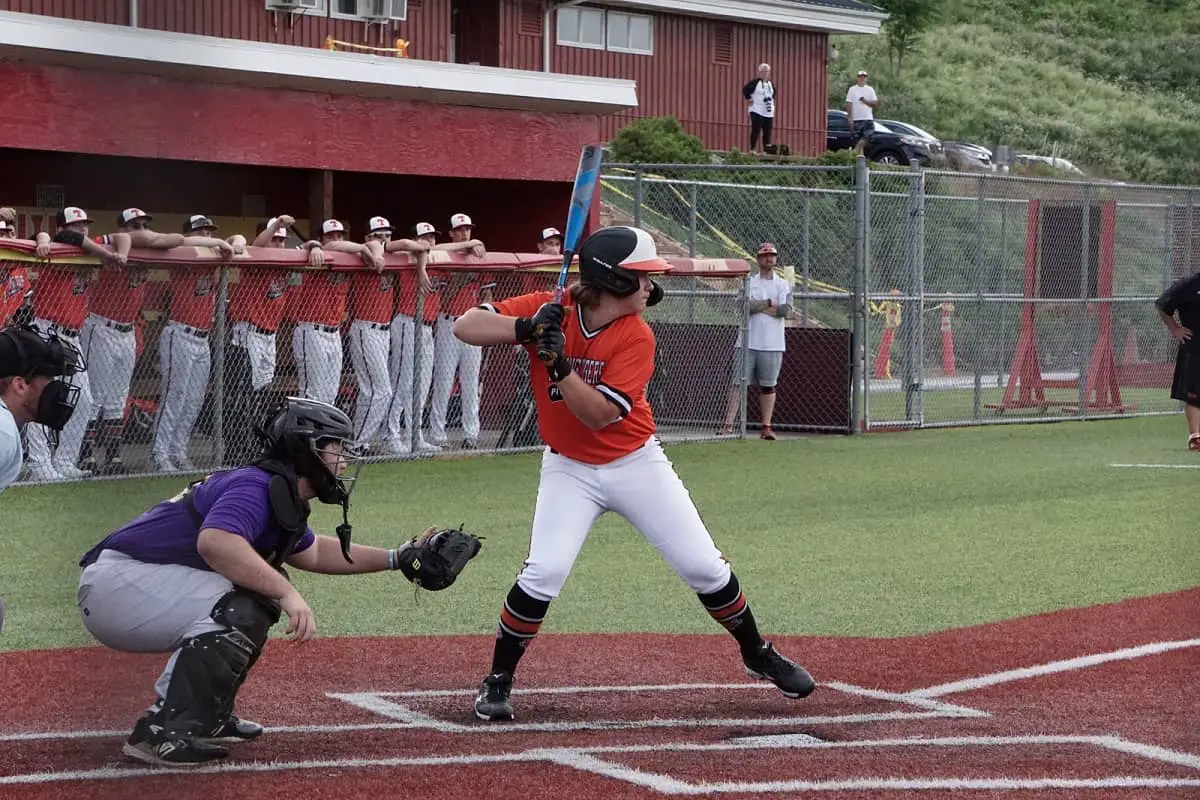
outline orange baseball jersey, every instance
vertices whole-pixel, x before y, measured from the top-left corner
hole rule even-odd
[[[0,324],[6,323],[20,308],[24,304],[25,295],[31,285],[26,270],[21,267],[15,267],[0,272],[0,279],[3,285],[3,292],[0,298]]]
[[[212,267],[189,267],[171,270],[170,287],[171,299],[169,320],[195,328],[205,330],[209,329],[212,323],[217,286],[217,273]]]
[[[77,269],[69,268],[39,267],[35,287],[35,315],[77,332],[81,327],[88,310],[88,288],[92,281],[92,268]]]
[[[258,268],[246,268],[240,270],[238,283],[230,285],[230,300],[229,315],[231,322],[245,322],[267,331],[276,332],[280,326],[287,306],[286,297],[288,292],[289,272],[280,269]]]
[[[390,323],[394,315],[394,290],[398,278],[396,270],[386,270],[380,273],[370,270],[362,270],[352,274],[350,285],[354,319],[383,324]]]
[[[601,392],[613,404],[614,422],[600,430],[592,431],[571,412],[536,355],[536,344],[525,345],[531,356],[530,376],[538,412],[539,432],[548,446],[567,457],[588,464],[605,464],[629,454],[644,445],[656,430],[652,410],[645,396],[645,390],[655,370],[655,337],[647,323],[638,315],[625,316],[595,331],[585,330],[578,307],[567,305],[564,323],[565,353],[574,373]],[[542,304],[553,301],[553,292],[539,292],[510,298],[487,306],[504,316],[531,317]]]
[[[142,308],[148,272],[144,267],[130,265],[118,270],[108,268],[100,270],[97,281],[89,289],[89,311],[119,323],[130,324],[134,322]]]
[[[345,317],[350,273],[343,271],[324,270],[303,272],[301,285],[292,289],[288,296],[288,317],[299,323],[308,323],[333,327],[340,327]]]
[[[400,273],[397,296],[397,313],[410,317],[415,317],[416,299],[418,287],[417,274],[415,270],[405,270]],[[423,310],[423,319],[425,323],[433,323],[436,319],[440,310],[439,296],[435,293],[426,295]]]

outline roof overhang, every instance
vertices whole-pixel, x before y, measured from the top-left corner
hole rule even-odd
[[[882,12],[872,12],[842,8],[831,5],[797,3],[784,0],[629,0],[620,5],[669,13],[784,27],[824,32],[830,34],[877,34],[888,15]]]
[[[157,76],[346,95],[527,111],[590,114],[610,114],[638,107],[635,81],[455,64],[130,28],[116,25],[60,19],[31,14],[0,12],[0,60],[42,63],[103,71],[142,73]]]

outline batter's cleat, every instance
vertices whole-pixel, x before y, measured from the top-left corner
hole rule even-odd
[[[185,767],[202,765],[228,756],[228,750],[203,740],[186,737],[172,737],[167,735],[160,726],[152,722],[149,715],[138,720],[132,733],[123,746],[123,754],[147,763],[162,766]]]
[[[222,743],[235,744],[250,741],[257,738],[263,734],[264,730],[263,726],[257,722],[241,719],[232,715],[209,736],[204,739],[210,743]]]
[[[752,658],[744,659],[745,669],[752,678],[772,681],[784,695],[793,698],[803,698],[812,693],[816,685],[812,677],[806,670],[780,654],[772,644],[768,643]]]
[[[483,680],[476,698],[474,707],[476,716],[481,720],[490,721],[512,720],[514,716],[514,710],[510,700],[510,696],[512,689],[513,679],[511,674],[502,672],[490,675]]]
[[[1187,445],[1188,451],[1200,451],[1200,434],[1191,434],[1188,439]]]

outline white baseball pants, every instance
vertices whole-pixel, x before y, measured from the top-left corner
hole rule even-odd
[[[104,550],[96,561],[82,571],[78,584],[77,603],[84,626],[95,639],[113,649],[125,652],[175,652],[187,638],[227,629],[212,619],[211,613],[218,600],[233,588],[233,584],[219,573],[173,564],[152,564],[140,561],[113,550]],[[176,658],[174,653],[155,684],[159,697],[165,697]]]
[[[434,344],[432,327],[423,323],[420,327],[421,344],[419,354],[415,342],[415,323],[413,317],[398,314],[393,320],[391,330],[391,354],[389,362],[389,373],[393,380],[393,396],[387,416],[388,439],[394,443],[411,443],[406,433],[415,419],[415,429],[420,429],[432,380],[433,368]],[[409,409],[413,402],[414,374],[419,375],[419,399],[416,410]],[[414,361],[420,358],[419,371],[414,368]],[[402,415],[405,422],[401,426]]]
[[[350,327],[349,344],[352,364],[359,387],[354,419],[355,444],[361,446],[368,445],[384,424],[392,397],[392,382],[389,372],[389,359],[391,343],[390,325],[360,320],[355,320]]]
[[[343,362],[343,355],[341,338],[339,329],[328,330],[326,326],[318,326],[312,323],[301,323],[296,325],[293,334],[293,353],[296,362],[300,396],[334,405],[340,387]]]
[[[102,414],[107,421],[123,421],[136,359],[136,335],[132,327],[127,331],[119,330],[112,325],[122,324],[90,312],[86,317],[80,332],[83,356],[91,374],[91,388],[94,405],[92,419],[98,418]]]
[[[276,369],[276,335],[264,333],[251,324],[244,322],[239,322],[232,325],[231,344],[246,349],[250,362],[252,387],[254,391],[261,391],[271,384],[274,378]]]
[[[90,387],[89,373],[86,369],[66,380],[80,389],[77,404],[68,423],[60,433],[58,446],[52,455],[45,426],[30,423],[26,429],[26,441],[29,464],[34,465],[52,465],[56,470],[66,466],[74,467],[79,459],[88,424],[93,415],[93,399]],[[64,340],[82,352],[79,337],[65,335],[60,326],[44,318],[35,318],[34,323],[40,331],[54,331]]]
[[[191,432],[198,418],[205,399],[211,364],[209,339],[195,335],[181,323],[169,321],[163,330],[159,345],[161,379],[156,431],[152,454],[157,458],[173,460],[187,457]]]
[[[452,332],[453,318],[448,315],[441,315],[437,321],[434,334],[435,338],[431,408],[430,415],[430,433],[433,443],[443,443],[447,439],[445,427],[449,401],[453,388],[456,371],[459,381],[463,431],[465,440],[476,441],[480,432],[480,376],[483,352],[482,347],[470,345],[457,339]]]
[[[664,558],[694,593],[709,594],[727,585],[731,575],[730,566],[715,545],[686,489],[656,438],[652,437],[641,449],[600,467],[576,461],[548,449],[544,452],[528,557],[516,583],[535,600],[551,601],[558,596],[595,521],[606,511],[613,511],[627,520]]]

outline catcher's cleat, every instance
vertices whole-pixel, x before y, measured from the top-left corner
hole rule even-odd
[[[772,644],[768,643],[752,658],[744,660],[745,669],[752,678],[772,681],[784,695],[793,698],[803,698],[812,693],[816,685],[812,677],[806,670],[780,654]]]
[[[234,744],[248,741],[258,738],[264,731],[263,726],[257,722],[241,719],[232,715],[209,736],[204,740],[211,743],[230,743]]]
[[[123,746],[123,754],[150,764],[180,767],[196,766],[227,757],[228,753],[226,749],[203,740],[186,737],[170,737],[163,731],[162,727],[152,722],[149,715],[138,720],[132,733]]]
[[[479,719],[487,721],[513,720],[514,712],[510,699],[513,680],[512,675],[504,672],[487,676],[483,681],[475,701],[475,713]]]

